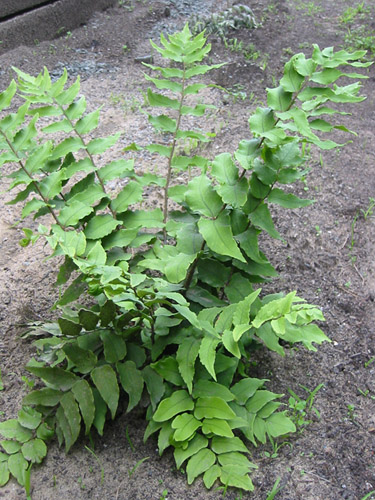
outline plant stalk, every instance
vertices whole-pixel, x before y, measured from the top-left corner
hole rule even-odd
[[[191,284],[192,279],[197,265],[199,260],[199,256],[198,255],[191,265],[188,271],[184,284],[185,295],[188,290]],[[293,98],[288,108],[288,111],[292,107],[296,100],[299,94],[303,89],[306,84],[306,81],[301,88],[296,94]],[[215,219],[224,211],[228,204],[224,203],[220,210]],[[269,195],[272,189],[274,184],[272,184],[269,191],[266,196],[261,200],[259,202],[256,208],[260,205],[265,198]],[[265,137],[262,137],[257,147],[260,150],[263,144]],[[239,179],[241,179],[246,173],[246,169],[243,169],[242,173],[240,174]],[[205,246],[205,242],[203,242],[200,251],[204,251],[203,250]],[[250,226],[251,222],[250,219],[246,227],[246,231]],[[278,118],[275,123],[275,125],[281,120]]]
[[[53,209],[49,204],[48,201],[43,194],[40,189],[37,182],[28,171],[19,156],[13,145],[4,132],[0,131],[2,136],[3,136],[14,155],[18,157],[18,163],[21,168],[32,181],[33,186],[47,207],[47,208],[57,224],[63,229],[65,230],[65,226],[62,225],[58,219]]]
[[[177,118],[176,121],[176,127],[173,136],[171,151],[168,160],[167,174],[166,179],[166,183],[164,189],[163,214],[163,221],[165,225],[168,218],[168,191],[171,180],[172,174],[172,162],[176,146],[177,140],[177,134],[179,130],[180,126],[181,118],[181,112],[185,95],[184,96],[185,84],[185,79],[186,67],[184,62],[183,69],[182,86]],[[166,242],[167,234],[164,226],[163,233],[164,239],[164,243]]]
[[[77,131],[73,123],[67,114],[64,108],[54,99],[53,99],[55,104],[57,105],[62,112],[64,116],[67,120],[73,129],[76,135],[78,136],[82,143],[85,148],[85,151],[90,160],[91,163],[95,170],[94,171],[95,175],[98,180],[101,187],[104,193],[107,194],[106,191],[104,183],[101,178],[97,171],[97,168],[93,157],[89,151],[87,151],[85,142],[82,135]],[[110,211],[114,218],[116,214],[113,210],[109,204],[108,207]]]

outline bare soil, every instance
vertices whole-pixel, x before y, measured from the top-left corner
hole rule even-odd
[[[273,453],[269,446],[254,450],[252,460],[260,467],[253,475],[255,492],[241,497],[264,500],[279,476],[282,489],[275,498],[282,500],[359,500],[375,488],[375,362],[371,363],[375,356],[375,218],[370,213],[364,218],[370,197],[375,198],[374,126],[375,96],[374,68],[370,67],[362,91],[368,100],[351,108],[352,116],[342,118],[346,125],[357,133],[345,147],[320,155],[312,150],[309,165],[311,172],[294,192],[316,199],[315,205],[294,212],[278,210],[277,225],[285,243],[265,239],[264,246],[281,275],[270,285],[275,292],[295,289],[310,302],[320,304],[327,320],[324,329],[333,342],[321,346],[316,353],[292,348],[284,359],[261,350],[253,374],[270,378],[270,388],[287,395],[288,387],[304,398],[309,395],[299,384],[312,390],[319,384],[325,384],[313,400],[320,417],[313,412],[307,417],[313,421],[304,431],[291,436],[275,458],[266,457],[265,452]],[[4,90],[12,76],[11,65],[36,75],[45,65],[57,77],[65,65],[71,76],[81,75],[83,92],[92,108],[103,105],[100,135],[122,130],[124,135],[113,155],[118,157],[124,145],[134,141],[146,145],[152,131],[139,109],[146,86],[138,59],[151,54],[148,38],[157,41],[161,30],[168,32],[180,29],[192,14],[205,15],[225,9],[231,1],[141,1],[132,0],[94,16],[88,24],[60,38],[29,47],[21,46],[0,56],[0,89]],[[249,135],[247,120],[250,114],[265,98],[265,88],[274,86],[280,77],[284,62],[296,51],[311,52],[311,45],[342,47],[349,26],[340,20],[341,14],[354,5],[347,1],[245,0],[262,24],[256,30],[242,29],[228,34],[246,47],[251,43],[260,56],[246,59],[242,51],[231,51],[215,36],[210,37],[213,63],[227,61],[227,65],[209,76],[215,84],[232,89],[232,94],[213,89],[206,97],[219,108],[201,125],[218,133],[216,139],[204,152],[210,157],[222,151],[234,151],[239,141]],[[159,457],[154,440],[143,443],[144,420],[141,412],[123,413],[115,421],[108,424],[103,438],[95,438],[95,456],[84,447],[92,445],[82,440],[67,456],[53,444],[43,466],[34,468],[32,476],[32,500],[68,499],[137,500],[197,500],[222,498],[220,491],[206,491],[200,480],[188,487],[185,475],[175,469],[170,451]],[[17,244],[23,233],[14,222],[20,218],[20,207],[6,204],[12,196],[6,192],[7,180],[2,177],[0,205],[0,362],[5,389],[0,393],[0,408],[4,418],[15,417],[26,389],[21,377],[27,375],[24,365],[35,352],[29,341],[20,340],[21,324],[34,319],[52,317],[51,307],[59,292],[53,286],[57,263],[44,260],[49,251],[41,242],[25,249]],[[9,482],[0,492],[0,498],[12,500],[25,498],[25,492],[14,482]],[[375,1],[363,2],[369,10],[360,23],[373,31]],[[139,169],[152,169],[152,158],[138,159]],[[158,204],[158,192],[150,192],[146,203]],[[226,499],[240,498],[236,492],[228,491]],[[349,137],[337,136],[344,143]],[[239,92],[246,94],[244,101]]]

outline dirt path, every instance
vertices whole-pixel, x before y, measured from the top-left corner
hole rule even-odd
[[[291,437],[288,444],[280,448],[276,458],[267,457],[270,447],[254,450],[253,460],[260,468],[254,474],[255,493],[246,498],[264,500],[278,476],[283,490],[275,497],[279,500],[359,500],[375,488],[375,362],[371,363],[375,355],[375,218],[367,210],[370,198],[375,198],[375,164],[374,153],[375,69],[371,67],[363,84],[364,103],[351,107],[352,117],[342,117],[346,125],[358,133],[346,147],[319,156],[312,150],[309,165],[312,172],[298,188],[296,194],[313,197],[317,203],[294,213],[278,212],[278,229],[288,243],[264,242],[281,276],[271,285],[278,291],[297,289],[299,295],[322,306],[327,321],[324,328],[332,343],[324,345],[315,353],[292,349],[284,359],[266,353],[255,368],[256,375],[272,379],[273,389],[287,394],[288,387],[304,398],[308,395],[299,383],[311,390],[323,383],[313,403],[320,415],[310,414],[312,422],[303,433]],[[33,74],[45,65],[57,76],[65,65],[72,76],[81,73],[83,93],[92,108],[103,105],[102,135],[121,130],[125,134],[113,156],[121,154],[121,147],[132,142],[147,143],[151,130],[139,110],[146,87],[138,58],[151,55],[148,38],[157,40],[160,30],[169,31],[180,28],[192,14],[203,15],[226,8],[229,2],[161,1],[121,1],[117,7],[95,15],[87,25],[61,38],[30,47],[20,47],[0,56],[0,91],[9,83],[12,65]],[[342,47],[350,30],[351,38],[375,45],[370,37],[374,30],[375,2],[367,0],[352,21],[342,16],[355,4],[346,2],[287,0],[249,2],[260,25],[256,30],[243,29],[230,33],[232,51],[215,36],[211,37],[213,62],[229,61],[227,66],[213,74],[214,83],[233,90],[225,93],[213,89],[210,98],[219,110],[207,119],[206,128],[217,132],[217,139],[204,153],[211,157],[221,151],[232,151],[248,133],[247,117],[265,98],[264,88],[277,84],[283,64],[296,51],[311,51],[311,45]],[[159,458],[154,441],[142,444],[144,421],[141,414],[123,414],[114,422],[109,424],[103,439],[95,439],[95,456],[86,447],[92,444],[83,441],[66,456],[55,444],[42,467],[35,467],[32,477],[33,500],[69,499],[136,500],[197,500],[222,498],[219,491],[206,491],[199,480],[188,488],[184,474],[175,470],[170,452]],[[5,204],[11,196],[4,192],[8,181],[1,178],[0,218],[0,363],[5,389],[0,394],[0,408],[6,418],[16,416],[24,392],[23,365],[34,352],[29,342],[19,340],[19,323],[51,316],[50,308],[58,291],[52,288],[55,266],[52,261],[43,261],[49,251],[39,242],[35,248],[21,248],[18,243],[23,231],[11,225],[19,218],[19,207]],[[0,490],[0,498],[11,500],[26,498],[22,489],[12,482]],[[149,192],[149,203],[158,203],[157,193]],[[232,491],[225,498],[240,498]],[[138,168],[149,168],[149,159]]]

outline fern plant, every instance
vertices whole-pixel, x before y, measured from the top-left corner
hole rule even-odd
[[[260,344],[284,357],[284,344],[302,343],[309,350],[328,339],[315,322],[324,320],[321,310],[298,297],[296,293],[263,295],[258,284],[277,274],[260,247],[258,237],[263,230],[274,238],[281,238],[272,221],[271,204],[293,209],[311,204],[286,191],[284,187],[306,175],[302,145],[309,142],[325,150],[338,146],[334,141],[321,139],[316,133],[346,128],[323,119],[339,113],[335,104],[361,102],[359,82],[339,87],[335,82],[342,76],[361,78],[360,74],[342,72],[338,66],[367,67],[360,61],[365,53],[314,49],[310,60],[298,53],[287,63],[279,87],[267,90],[267,108],[258,108],[249,119],[251,138],[241,141],[234,154],[222,153],[211,161],[198,154],[192,157],[179,154],[176,144],[183,138],[206,141],[209,136],[200,130],[184,128],[185,117],[201,117],[209,106],[193,100],[206,85],[196,78],[220,66],[201,63],[210,50],[203,33],[194,37],[187,27],[153,47],[171,65],[145,65],[158,76],[145,75],[154,88],[148,90],[148,104],[164,113],[149,115],[149,121],[167,140],[146,147],[164,159],[166,174],[137,174],[133,160],[118,159],[102,166],[96,159],[117,142],[119,135],[91,139],[91,135],[99,123],[100,109],[86,114],[86,99],[79,96],[79,79],[67,86],[67,72],[53,84],[47,69],[35,78],[16,69],[17,79],[0,96],[0,109],[5,112],[17,92],[26,102],[0,121],[0,164],[15,164],[10,189],[19,188],[12,203],[23,202],[22,217],[51,215],[40,224],[37,233],[25,228],[24,246],[40,237],[46,238],[55,256],[65,259],[56,277],[59,285],[70,283],[55,306],[59,309],[58,321],[32,324],[26,336],[33,336],[38,355],[25,368],[46,385],[27,394],[16,419],[1,421],[0,485],[6,484],[11,474],[28,490],[31,464],[41,462],[47,451],[46,442],[55,435],[68,452],[83,432],[103,434],[106,418],[115,418],[120,397],[127,394],[129,412],[147,398],[145,440],[156,433],[160,454],[172,445],[177,468],[185,465],[189,485],[201,474],[208,489],[218,481],[224,486],[253,491],[250,473],[255,466],[248,458],[249,448],[295,431],[295,426],[285,409],[279,412],[281,395],[265,389],[266,380],[252,377],[250,360],[254,347]],[[150,210],[138,210],[144,187],[153,184],[163,187],[163,206]],[[175,183],[175,173],[192,168],[196,175],[182,184]],[[127,180],[120,192],[113,195],[106,185],[116,179]],[[140,149],[135,143],[126,150]]]

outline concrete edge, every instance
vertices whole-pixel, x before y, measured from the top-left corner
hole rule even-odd
[[[51,39],[56,38],[61,30],[70,31],[86,23],[95,11],[103,10],[116,4],[116,0],[79,0],[79,7],[77,7],[77,0],[61,0],[50,5],[43,6],[9,20],[0,23],[0,55],[20,45],[33,45],[38,42]]]
[[[27,9],[35,7],[40,4],[47,0],[1,0],[1,6],[0,15],[1,19],[10,15],[14,15],[18,12],[23,11]]]

